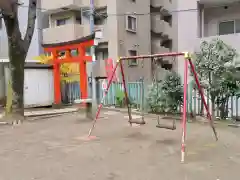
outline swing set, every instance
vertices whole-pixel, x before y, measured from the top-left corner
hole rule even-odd
[[[192,72],[201,97],[206,111],[209,122],[210,125],[214,134],[216,141],[218,140],[217,132],[216,130],[207,104],[196,72],[191,58],[189,54],[189,53],[183,52],[179,53],[167,53],[159,54],[147,55],[137,56],[125,57],[121,57],[118,59],[116,64],[112,71],[111,76],[108,82],[106,90],[98,107],[95,118],[91,127],[88,134],[88,139],[93,139],[92,133],[94,129],[99,118],[100,112],[103,106],[103,103],[106,96],[115,76],[116,71],[118,67],[120,67],[120,71],[121,73],[123,86],[125,97],[125,99],[128,111],[128,116],[129,120],[128,121],[131,126],[134,124],[142,125],[146,124],[143,117],[140,121],[134,120],[133,120],[131,112],[131,108],[129,99],[127,91],[124,71],[122,62],[125,61],[134,59],[138,60],[139,59],[146,60],[154,58],[162,58],[171,57],[175,58],[181,56],[185,57],[184,58],[184,89],[183,102],[182,125],[182,129],[181,152],[181,162],[184,162],[185,158],[185,150],[186,146],[185,142],[186,136],[187,111],[187,100],[188,78],[188,69],[189,65]],[[173,122],[173,126],[171,127],[164,125],[159,124],[159,119],[157,127],[159,128],[163,128],[173,130],[177,129],[176,128],[175,122]]]

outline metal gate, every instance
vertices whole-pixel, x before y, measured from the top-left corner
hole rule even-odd
[[[63,64],[61,68],[62,71],[61,76],[61,95],[62,103],[65,104],[70,104],[70,105],[74,103],[74,100],[79,99],[80,99],[81,95],[80,84],[80,77],[79,64],[73,63],[65,63],[67,64]]]

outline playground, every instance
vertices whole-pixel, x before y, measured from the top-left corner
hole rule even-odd
[[[88,180],[94,179],[105,180],[123,180],[127,179],[136,180],[153,180],[158,179],[171,180],[175,179],[188,180],[214,180],[237,179],[240,162],[240,143],[238,139],[240,132],[238,129],[232,128],[222,125],[217,125],[219,137],[219,141],[215,141],[213,133],[208,124],[191,123],[187,123],[186,150],[185,164],[180,162],[181,156],[181,124],[177,121],[177,129],[174,131],[156,128],[156,118],[148,116],[145,117],[146,124],[143,126],[136,126],[130,127],[128,123],[128,115],[120,112],[106,111],[104,108],[99,116],[98,123],[93,133],[98,139],[87,141],[83,140],[93,122],[86,120],[82,114],[69,114],[49,119],[26,122],[21,126],[9,127],[11,126],[1,127],[0,132],[0,139],[1,143],[0,154],[0,159],[1,179],[19,180],[23,179],[66,180],[64,179],[75,180],[79,179]],[[139,116],[132,114],[133,119],[139,118]]]

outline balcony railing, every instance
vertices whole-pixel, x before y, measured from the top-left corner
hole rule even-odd
[[[90,7],[90,0],[41,0],[41,7],[43,10],[44,11],[49,12],[47,11],[54,12],[59,12],[64,11],[69,9],[70,10],[78,10],[83,7]],[[102,7],[107,6],[107,0],[94,0],[94,5],[97,7]]]
[[[65,42],[73,40],[89,35],[90,31],[90,30],[89,26],[77,24],[68,24],[64,25],[55,27],[47,28],[43,30],[43,43],[45,44],[52,43],[56,43]],[[64,32],[64,36],[63,34]]]
[[[163,35],[163,36],[167,36],[168,39],[172,39],[173,34],[172,30],[173,32],[172,28],[169,23],[163,20],[161,20],[160,15],[152,15],[151,17],[152,31],[158,34],[159,33]]]
[[[208,41],[213,40],[211,39],[217,38],[221,39],[225,43],[231,46],[237,50],[239,53],[240,51],[240,43],[239,45],[240,39],[240,33],[236,33],[234,34],[223,35],[217,36],[211,36],[202,38],[198,38],[197,43],[196,41],[195,47],[198,49],[200,46],[201,42],[205,40]]]
[[[151,6],[156,7],[161,7],[161,10],[162,14],[168,15],[171,14],[172,10],[172,3],[168,0],[151,0]]]
[[[90,0],[41,0],[41,7],[43,10],[44,11],[64,11],[70,9],[68,10],[78,9],[82,7],[89,7],[90,5]]]
[[[161,40],[156,40],[152,39],[151,45],[152,51],[153,54],[166,53],[170,52],[170,50],[169,49],[162,46],[161,45]]]
[[[94,0],[94,3],[96,7],[102,7],[107,6],[107,0]]]

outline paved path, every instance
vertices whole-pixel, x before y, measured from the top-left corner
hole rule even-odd
[[[88,133],[91,123],[80,115],[74,114],[69,114],[59,117],[31,122],[24,123],[23,125],[14,127],[4,126],[0,127],[0,180],[110,180],[154,180],[158,179],[167,180],[235,180],[239,179],[240,155],[240,143],[239,139],[240,133],[239,129],[223,127],[218,128],[220,138],[219,142],[215,142],[209,127],[205,125],[193,124],[188,124],[187,145],[188,152],[185,165],[180,163],[180,151],[181,129],[179,124],[176,131],[169,131],[155,128],[156,123],[154,120],[146,118],[148,123],[144,126],[136,128],[129,127],[125,115],[118,112],[113,113],[105,111],[101,115],[93,135],[97,135],[98,139],[91,141],[83,141],[83,137]]]

